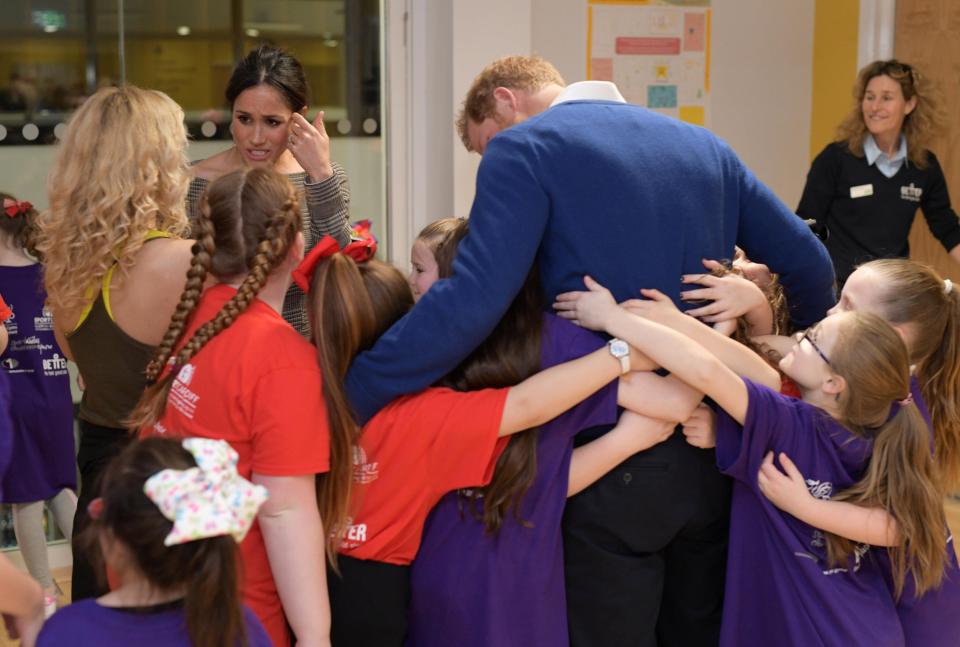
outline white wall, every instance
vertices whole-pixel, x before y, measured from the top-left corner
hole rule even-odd
[[[814,2],[810,0],[792,0],[788,2],[770,2],[766,0],[715,0],[713,13],[712,104],[712,130],[728,141],[749,167],[793,210],[797,206],[809,167],[812,83]]]
[[[536,0],[486,0],[480,3],[473,0],[455,0],[452,29],[454,46],[453,57],[452,99],[455,113],[450,119],[449,131],[453,146],[453,171],[454,175],[453,208],[449,216],[467,217],[474,195],[476,171],[480,157],[465,150],[455,130],[454,123],[455,116],[472,81],[487,64],[502,56],[531,52],[535,10]],[[541,13],[541,22],[547,16]]]
[[[731,144],[749,167],[793,209],[798,201],[808,168],[812,77],[814,0],[771,2],[764,0],[713,0],[711,44],[711,129]],[[454,51],[454,101],[457,108],[473,77],[491,60],[510,53],[538,53],[552,62],[569,83],[585,77],[587,0],[498,0],[480,3],[469,0],[455,0],[453,17]],[[454,150],[454,214],[466,215],[472,202],[477,155],[468,155],[458,143]]]

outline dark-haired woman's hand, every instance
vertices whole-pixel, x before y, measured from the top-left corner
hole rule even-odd
[[[293,113],[288,138],[288,148],[296,160],[307,173],[311,181],[315,183],[325,180],[333,175],[329,151],[329,138],[323,122],[324,112],[319,111],[312,124],[301,113]]]
[[[733,274],[719,277],[708,274],[701,275],[684,275],[681,280],[685,284],[698,284],[705,287],[681,292],[681,300],[686,302],[709,301],[707,304],[687,311],[686,314],[700,318],[709,324],[736,318],[768,303],[766,296],[758,286],[746,278]]]

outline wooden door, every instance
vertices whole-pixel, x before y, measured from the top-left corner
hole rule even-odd
[[[932,148],[943,168],[954,210],[960,206],[960,37],[960,3],[955,0],[896,0],[895,57],[914,66],[937,83],[948,115],[947,127]],[[960,283],[960,265],[949,257],[940,242],[932,236],[923,218],[918,215],[910,234],[911,257],[933,265],[941,275]]]

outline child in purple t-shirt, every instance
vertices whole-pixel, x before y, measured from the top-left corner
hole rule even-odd
[[[249,529],[268,493],[237,475],[237,454],[223,441],[193,438],[181,442],[155,437],[131,444],[113,460],[104,477],[101,498],[92,500],[89,511],[93,521],[78,540],[99,550],[104,560],[121,581],[119,587],[100,598],[80,601],[61,609],[44,625],[37,642],[38,647],[108,647],[131,644],[140,647],[219,647],[225,645],[269,647],[272,643],[254,614],[241,605],[237,545]]]
[[[936,521],[940,508],[925,426],[916,408],[909,403],[909,364],[903,341],[877,316],[858,312],[833,315],[802,337],[780,363],[780,368],[801,388],[802,401],[778,394],[779,376],[771,367],[763,385],[738,376],[737,364],[749,351],[680,313],[664,296],[652,290],[643,293],[654,300],[633,304],[630,312],[617,306],[608,291],[588,280],[589,293],[579,293],[576,316],[582,325],[603,329],[630,342],[659,364],[711,397],[722,408],[717,423],[717,458],[720,468],[735,479],[721,645],[903,645],[903,635],[879,566],[866,545],[856,545],[825,534],[773,507],[758,490],[757,471],[773,449],[789,453],[805,472],[814,494],[824,499],[854,485],[864,476],[866,486],[843,494],[850,500],[887,507],[905,529],[897,550],[920,582],[938,578],[944,566],[943,534]]]
[[[580,491],[629,456],[673,435],[674,423],[685,419],[702,396],[677,381],[650,374],[632,374],[626,381],[614,382],[564,414],[532,431],[520,433],[511,459],[509,447],[498,463],[492,484],[482,490],[451,492],[440,501],[428,517],[417,557],[412,565],[408,644],[414,647],[457,645],[461,647],[517,644],[532,647],[561,647],[568,644],[561,522],[566,497]],[[516,356],[522,355],[500,345],[507,336],[533,353],[530,371],[553,366],[603,347],[604,340],[555,316],[542,314],[540,291],[533,278],[529,280],[495,332],[473,357]],[[429,224],[413,245],[410,285],[418,298],[437,280],[449,276],[458,243],[468,230],[466,220],[446,219]],[[573,438],[582,429],[616,423],[618,398],[622,405],[655,416],[673,416],[667,423],[630,415],[605,436],[574,449]],[[467,382],[479,369],[460,370],[460,388],[478,388],[481,384]],[[522,487],[497,487],[498,479],[505,483],[522,476],[528,478]],[[501,497],[505,505],[491,506],[490,497]],[[531,323],[540,323],[539,338],[531,332]],[[500,516],[491,524],[491,512]]]
[[[960,470],[960,411],[956,407],[960,386],[960,373],[954,368],[960,365],[960,298],[951,281],[940,278],[929,266],[905,259],[882,259],[861,265],[846,282],[839,302],[831,312],[861,311],[874,313],[892,324],[906,343],[914,369],[911,388],[915,404],[927,423],[944,494],[955,491]],[[771,464],[765,465],[759,480],[761,488],[774,504],[807,523],[848,538],[882,546],[897,543],[896,522],[881,509],[865,508],[839,502],[814,501],[804,484],[804,476],[788,457],[782,455],[781,463],[788,474],[783,474]],[[960,572],[953,537],[947,536],[947,564],[941,585],[918,596],[914,578],[908,577],[897,600],[897,610],[908,647],[953,647],[960,636]],[[898,593],[889,558],[882,550],[878,556],[887,569],[887,581],[893,595]],[[924,398],[929,399],[933,415],[928,411]]]
[[[17,541],[28,570],[44,589],[45,611],[48,617],[57,609],[57,589],[49,569],[43,509],[48,506],[63,535],[71,538],[77,500],[73,410],[66,359],[54,336],[52,317],[44,304],[46,296],[42,281],[42,267],[33,256],[32,241],[36,211],[29,202],[17,200],[5,192],[0,194],[0,282],[12,313],[5,325],[10,338],[9,347],[0,354],[0,368],[16,397],[10,402],[9,417],[12,424],[12,450],[10,466],[0,480],[0,502],[11,504]]]

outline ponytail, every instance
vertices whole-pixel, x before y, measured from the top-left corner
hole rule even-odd
[[[845,380],[847,387],[840,395],[838,420],[858,436],[873,438],[873,450],[865,475],[853,486],[834,496],[834,500],[847,501],[863,506],[883,508],[899,525],[899,542],[890,549],[896,596],[901,594],[908,573],[915,579],[917,594],[939,586],[946,563],[946,537],[941,492],[930,449],[930,432],[910,394],[910,359],[903,339],[887,322],[877,315],[862,311],[850,311],[835,316],[843,318],[831,353],[831,369]],[[854,553],[853,543],[839,537],[827,536],[828,555],[832,563],[842,563]]]
[[[905,259],[880,259],[865,264],[857,269],[876,273],[877,296],[875,300],[880,314],[893,325],[902,327],[910,341],[910,360],[915,366],[924,400],[929,409],[933,425],[935,461],[942,492],[947,493],[960,486],[960,294],[952,282],[943,280],[929,265]]]
[[[208,190],[208,208],[197,220],[198,235],[184,290],[170,324],[146,371],[147,382],[153,382],[172,361],[171,370],[145,390],[127,422],[128,428],[134,431],[151,426],[162,417],[173,382],[180,368],[188,362],[213,338],[232,324],[249,306],[266,283],[270,275],[283,261],[300,228],[299,206],[288,181],[274,171],[256,169],[234,172],[215,181]],[[173,352],[199,302],[207,274],[211,272],[220,279],[247,271],[236,293],[221,309],[213,319],[200,326],[174,356]]]
[[[337,569],[337,555],[341,540],[347,529],[353,478],[354,452],[359,432],[343,385],[350,363],[358,351],[363,334],[373,325],[373,308],[356,264],[343,254],[335,254],[319,264],[311,283],[310,298],[314,305],[311,329],[322,374],[322,396],[326,407],[330,448],[329,471],[317,475],[317,501],[326,534],[325,554],[332,568]]]
[[[373,260],[359,264],[347,255],[337,253],[321,260],[315,269],[309,293],[312,335],[322,373],[324,402],[327,410],[330,442],[330,470],[317,476],[317,495],[320,514],[327,534],[326,553],[329,565],[336,570],[338,549],[349,524],[351,492],[359,431],[344,388],[347,373],[355,356],[372,345],[381,334],[413,306],[413,298],[405,278],[393,266]]]
[[[236,543],[232,536],[220,536],[197,541],[200,545],[187,568],[190,575],[187,585],[184,607],[188,634],[194,647],[231,647],[238,644],[246,647],[247,643],[240,590],[239,562]]]
[[[922,360],[917,371],[922,384],[921,390],[933,421],[935,441],[935,460],[944,493],[948,493],[960,487],[960,292],[951,282],[949,292],[945,293],[946,306],[937,317],[943,320],[944,329],[941,340],[929,356]]]
[[[907,573],[914,578],[917,596],[940,586],[947,562],[946,539],[942,500],[930,451],[930,440],[927,425],[914,404],[903,405],[890,421],[880,428],[874,440],[872,456],[865,475],[857,484],[835,496],[833,500],[850,502],[862,506],[883,508],[897,523],[899,530],[898,544],[889,548],[896,598],[902,594]],[[855,553],[854,543],[847,539],[828,534],[826,539],[830,564],[843,564]]]

